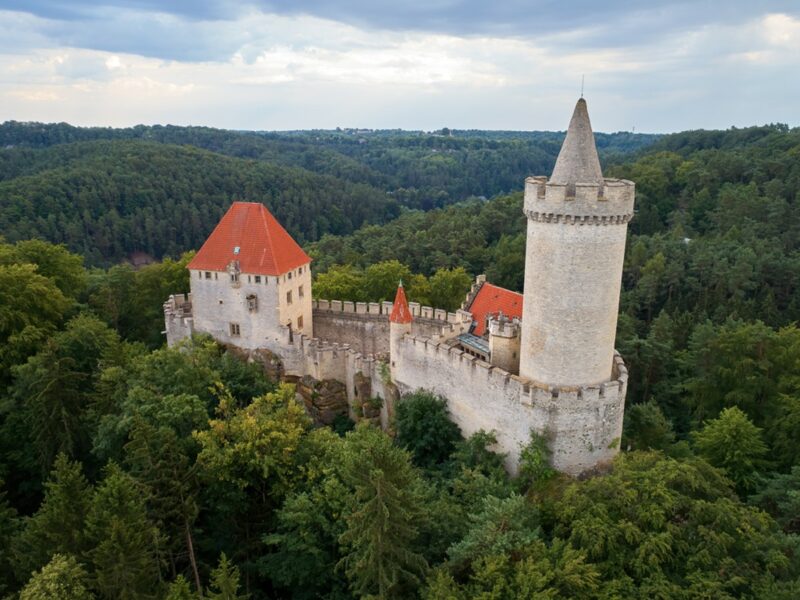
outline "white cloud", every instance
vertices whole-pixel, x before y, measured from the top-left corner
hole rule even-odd
[[[584,74],[597,130],[627,129],[636,124],[637,130],[667,130],[798,119],[788,98],[800,91],[794,73],[800,66],[800,21],[784,14],[771,14],[737,25],[708,25],[656,40],[626,45],[623,38],[606,47],[589,48],[580,41],[598,33],[590,28],[532,37],[464,36],[414,31],[379,31],[310,16],[282,16],[249,11],[230,21],[184,21],[173,15],[148,14],[149,23],[158,21],[184,44],[215,44],[218,60],[166,60],[123,51],[103,51],[51,44],[36,32],[53,26],[51,22],[21,13],[0,13],[0,35],[8,29],[5,15],[33,47],[0,45],[0,119],[68,121],[78,124],[128,125],[140,122],[190,123],[248,129],[286,129],[351,125],[375,127],[435,128],[440,126],[527,129],[564,128]],[[145,17],[119,11],[124,17],[110,17],[108,37],[130,17],[128,26],[141,25]],[[720,89],[728,91],[726,102],[719,102]]]

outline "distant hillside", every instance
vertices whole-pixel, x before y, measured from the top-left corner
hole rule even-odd
[[[64,244],[85,256],[90,264],[106,265],[118,262],[136,250],[159,258],[199,247],[232,200],[241,199],[263,202],[300,242],[315,240],[325,233],[347,234],[367,222],[384,222],[399,215],[399,204],[377,188],[282,165],[228,157],[195,148],[135,140],[81,142],[34,150],[21,148],[0,151],[0,232],[10,241],[37,237]]]
[[[194,146],[233,157],[254,159],[282,165],[297,167],[358,183],[366,183],[390,192],[402,205],[426,209],[450,204],[474,196],[490,197],[520,189],[527,174],[551,171],[563,137],[559,132],[448,131],[448,135],[396,130],[318,130],[281,133],[229,131],[202,127],[140,126],[122,129],[74,127],[64,123],[54,124],[7,122],[0,126],[0,149],[44,148],[81,141],[106,140],[138,140]],[[598,146],[603,158],[642,149],[657,140],[658,136],[626,133],[598,134]]]
[[[630,225],[630,245],[639,245],[629,258],[632,272],[627,282],[638,280],[644,270],[655,307],[648,308],[648,321],[666,304],[674,310],[705,310],[705,296],[717,294],[716,304],[733,304],[722,314],[758,318],[782,325],[800,317],[800,128],[790,130],[780,125],[714,132],[687,132],[666,136],[651,147],[606,168],[606,175],[635,180],[637,189],[636,214]],[[414,271],[429,275],[439,268],[463,267],[474,274],[486,271],[494,282],[521,291],[524,262],[525,222],[521,209],[521,193],[487,202],[467,201],[440,210],[407,212],[388,224],[366,226],[347,236],[326,236],[310,246],[317,273],[335,264],[353,264],[362,268],[376,262],[397,259],[407,264]],[[643,266],[654,259],[648,270]]]

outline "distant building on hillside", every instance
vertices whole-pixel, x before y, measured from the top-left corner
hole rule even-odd
[[[339,407],[355,418],[373,418],[387,428],[402,394],[423,388],[447,398],[451,416],[466,436],[479,430],[494,431],[510,471],[516,472],[521,448],[528,443],[532,432],[547,439],[555,468],[576,475],[605,466],[619,451],[628,371],[614,345],[627,224],[633,215],[634,185],[631,181],[603,178],[585,101],[579,99],[551,178],[530,176],[525,182],[524,210],[528,221],[524,294],[520,294],[492,285],[479,275],[460,310],[454,313],[408,302],[401,284],[393,303],[357,303],[335,300],[311,301],[310,259],[262,204],[235,202],[189,265],[191,294],[171,296],[164,306],[168,344],[202,331],[265,362],[285,379],[299,382],[298,388],[312,414],[328,423]],[[368,399],[382,398],[380,413],[370,414]]]

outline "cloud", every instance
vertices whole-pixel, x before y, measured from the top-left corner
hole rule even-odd
[[[769,13],[800,16],[800,5],[794,0],[697,2],[693,0],[616,0],[600,2],[593,0],[554,1],[550,0],[405,0],[401,2],[382,2],[374,0],[225,0],[74,0],[70,2],[47,0],[5,0],[4,8],[38,18],[37,34],[48,38],[52,44],[115,52],[124,52],[171,60],[223,60],[243,46],[283,36],[267,23],[263,30],[238,26],[253,14],[278,17],[313,18],[346,24],[365,30],[435,33],[458,36],[511,37],[529,40],[548,40],[555,45],[563,44],[572,48],[631,47],[712,25],[739,25]]]
[[[415,26],[401,27],[407,17],[389,18],[401,9],[351,1],[337,4],[337,16],[328,18],[328,3],[158,2],[119,1],[58,3],[35,0],[20,10],[0,11],[0,118],[122,125],[144,122],[195,123],[245,129],[288,129],[345,125],[406,128],[471,127],[522,129],[563,129],[584,74],[597,130],[670,130],[798,119],[790,99],[800,92],[796,71],[800,68],[800,19],[789,12],[760,13],[738,1],[720,6],[716,19],[704,2],[694,11],[689,2],[610,2],[604,14],[593,3],[538,2],[538,8],[524,8],[522,3],[411,2],[403,9],[418,16]]]

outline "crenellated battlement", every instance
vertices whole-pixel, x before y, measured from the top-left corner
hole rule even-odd
[[[354,315],[382,316],[388,319],[391,314],[393,306],[392,302],[385,301],[381,303],[372,302],[368,303],[347,301],[318,299],[312,301],[312,308],[315,310]],[[413,317],[423,319],[458,325],[465,321],[470,316],[466,311],[460,310],[454,313],[445,310],[421,305],[414,302],[408,302]]]
[[[527,177],[525,182],[524,211],[530,219],[538,222],[559,223],[574,225],[607,225],[626,224],[633,215],[635,184],[627,180],[606,178],[602,185],[595,183],[578,183],[570,185],[548,182],[547,176]]]
[[[466,310],[471,304],[479,292],[483,285],[486,281],[486,274],[479,274],[473,282],[470,289],[466,295],[465,299],[461,306],[461,310]]]
[[[168,346],[172,346],[183,338],[191,337],[194,332],[194,324],[192,304],[192,296],[190,292],[189,294],[178,294],[170,295],[167,301],[163,303],[163,308],[166,329],[162,333],[166,333]]]
[[[521,323],[518,318],[514,318],[510,319],[502,313],[490,316],[488,320],[488,328],[490,336],[506,338],[517,338],[520,334],[520,327]]]
[[[615,351],[611,380],[597,385],[571,386],[556,386],[544,384],[512,373],[468,354],[457,347],[431,339],[407,334],[403,340],[412,346],[414,352],[432,359],[444,359],[455,378],[466,379],[476,377],[511,390],[518,398],[521,404],[528,406],[540,405],[546,402],[572,403],[579,402],[590,402],[611,399],[624,398],[624,392],[627,386],[628,372],[621,355]]]

